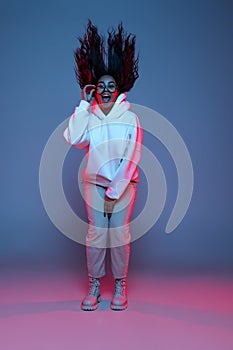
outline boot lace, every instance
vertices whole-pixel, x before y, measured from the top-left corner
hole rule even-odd
[[[115,282],[115,287],[114,294],[119,294],[123,296],[127,295],[126,294],[126,281],[123,279],[116,279]]]
[[[89,288],[88,295],[93,296],[98,296],[99,292],[99,286],[100,284],[98,280],[93,278],[91,280],[90,278],[89,284]]]

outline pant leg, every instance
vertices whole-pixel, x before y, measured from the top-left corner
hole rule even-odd
[[[88,275],[92,277],[99,278],[105,275],[105,261],[107,241],[108,225],[108,221],[106,216],[105,218],[103,214],[104,204],[104,200],[106,189],[95,185],[90,183],[84,183],[84,194],[86,203],[86,207],[88,216],[88,231],[86,239],[86,257],[87,261]]]
[[[124,278],[127,276],[130,253],[130,224],[129,224],[135,201],[136,197],[136,192],[137,188],[135,183],[130,183],[120,199],[117,202],[114,208],[110,222],[110,226],[109,230],[111,249],[111,265],[112,271],[114,278]]]
[[[88,276],[96,278],[100,278],[104,276],[105,274],[105,264],[106,248],[98,248],[86,246],[86,258],[87,262]]]
[[[114,279],[125,278],[127,277],[130,254],[130,243],[127,244],[122,246],[116,247],[111,248],[111,268]]]

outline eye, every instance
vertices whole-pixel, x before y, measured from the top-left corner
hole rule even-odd
[[[113,83],[109,83],[108,86],[110,88],[115,88],[115,83],[111,82]]]

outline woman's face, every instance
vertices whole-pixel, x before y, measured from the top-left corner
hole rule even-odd
[[[95,95],[97,102],[104,113],[107,114],[109,113],[112,107],[118,96],[119,92],[117,88],[116,82],[114,78],[112,76],[108,75],[104,75],[98,80],[96,88],[96,93]]]

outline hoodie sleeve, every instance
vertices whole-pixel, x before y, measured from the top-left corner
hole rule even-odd
[[[68,127],[64,130],[63,135],[64,138],[69,144],[81,149],[82,149],[88,146],[89,142],[88,128],[89,114],[88,109],[90,105],[87,101],[81,100],[79,106],[75,108],[74,112],[71,116],[68,123]]]
[[[137,117],[136,115],[136,120],[134,125],[130,126],[128,130],[128,138],[126,142],[125,152],[122,158],[119,166],[113,179],[109,185],[106,192],[106,196],[113,199],[119,199],[125,190],[131,180],[140,160],[141,156],[142,141],[143,133]]]

